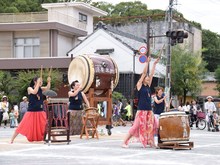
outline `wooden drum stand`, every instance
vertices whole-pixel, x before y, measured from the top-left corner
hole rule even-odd
[[[108,131],[108,135],[111,135],[111,131],[112,119],[111,121],[112,115],[112,90],[111,88],[107,89],[108,90],[104,93],[100,95],[96,95],[94,89],[95,88],[90,88],[88,92],[88,97],[90,104],[91,107],[97,107],[98,102],[101,101],[106,101],[107,103],[107,111],[106,118],[102,117],[100,117],[98,125],[106,125],[106,127]]]

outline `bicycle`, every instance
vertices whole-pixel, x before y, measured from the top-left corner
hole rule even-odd
[[[219,123],[218,118],[215,122],[214,119],[213,115],[209,115],[211,116],[208,116],[208,120],[209,119],[207,123],[208,125],[208,131],[217,132],[219,132],[219,128],[217,127],[219,127]]]
[[[196,123],[198,123],[198,129],[200,130],[204,130],[206,127],[207,123],[205,119],[206,115],[205,116],[205,112],[197,112],[197,117],[196,121],[192,121],[190,116],[190,125],[192,125]]]

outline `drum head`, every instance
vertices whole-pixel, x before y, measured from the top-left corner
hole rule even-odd
[[[185,112],[177,111],[173,111],[169,112],[165,112],[160,114],[160,116],[164,116],[175,115],[186,115],[186,113]]]
[[[115,78],[113,84],[113,89],[116,88],[117,85],[119,81],[119,74],[118,67],[116,63],[113,59],[111,59],[114,65],[115,71]]]
[[[76,56],[71,62],[68,69],[68,80],[70,85],[73,81],[78,80],[80,82],[81,86],[83,92],[87,92],[89,88],[93,82],[94,78],[94,67],[92,67],[92,61],[86,56]]]
[[[94,88],[96,95],[99,95],[105,92],[109,89],[113,88],[113,89],[117,86],[119,79],[119,75],[118,68],[114,60],[110,57],[106,55],[101,55],[103,56],[97,55],[82,55],[74,58],[71,62],[68,69],[68,80],[70,85],[73,81],[78,80],[81,84],[82,90],[85,94],[90,88]]]

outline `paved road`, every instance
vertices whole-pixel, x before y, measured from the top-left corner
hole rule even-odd
[[[124,127],[120,126],[112,129],[112,136],[105,135],[101,136],[99,140],[93,139],[86,140],[85,137],[79,140],[79,136],[71,136],[71,142],[68,146],[66,143],[54,143],[49,146],[42,142],[30,143],[21,135],[18,136],[13,144],[9,144],[10,138],[14,130],[11,128],[0,128],[0,165],[47,165],[51,164],[56,165],[98,165],[143,165],[193,165],[197,164],[202,165],[216,165],[220,164],[220,132],[209,132],[206,130],[197,130],[195,129],[191,130],[190,141],[194,141],[194,148],[191,150],[180,150],[162,149],[142,148],[139,143],[132,143],[128,149],[121,148],[120,146],[125,135],[130,127],[128,126]],[[99,127],[100,130],[105,127]]]

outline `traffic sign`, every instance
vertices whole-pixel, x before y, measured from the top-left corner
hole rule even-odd
[[[142,55],[139,57],[139,61],[142,63],[145,63],[147,60],[147,56],[146,55]]]
[[[142,46],[139,48],[139,52],[141,55],[145,55],[147,52],[148,51],[146,46]]]

